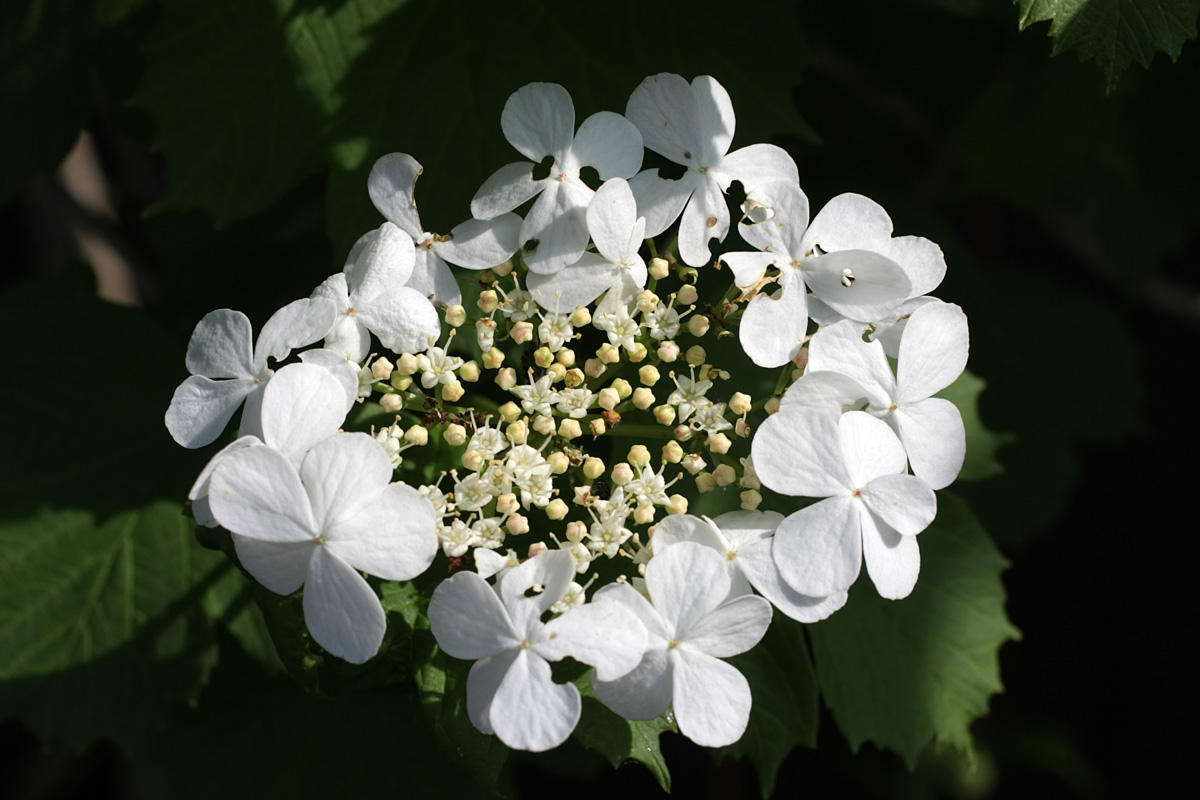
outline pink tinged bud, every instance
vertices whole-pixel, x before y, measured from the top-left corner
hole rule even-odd
[[[706,464],[702,456],[694,453],[682,457],[682,465],[691,475],[695,475],[705,468]]]
[[[657,368],[653,365],[644,365],[638,371],[640,382],[646,386],[654,386],[660,380],[661,376]]]
[[[513,492],[501,494],[497,499],[497,513],[504,515],[516,512],[519,507],[519,501],[517,497]]]
[[[479,364],[476,361],[472,360],[466,362],[458,371],[459,378],[464,381],[471,382],[476,382],[480,379],[481,372]]]
[[[729,410],[738,415],[747,413],[751,410],[752,404],[751,397],[745,393],[739,392],[735,392],[731,398],[728,405]]]
[[[586,537],[587,531],[587,526],[583,523],[579,521],[573,521],[568,523],[566,530],[566,538],[573,543],[579,543]]]
[[[675,410],[673,406],[666,404],[656,406],[653,413],[655,418],[659,425],[669,426],[674,424],[676,416]]]
[[[528,553],[528,558],[533,558],[548,551],[548,546],[543,542],[534,542],[529,546]]]
[[[656,257],[652,259],[648,267],[649,276],[657,280],[661,280],[666,278],[670,272],[670,264],[665,259]]]
[[[381,357],[374,362],[371,367],[372,376],[378,381],[388,381],[393,371],[394,365],[387,359]]]
[[[688,441],[693,438],[694,433],[688,425],[679,425],[674,428],[673,435],[676,440],[681,442]]]
[[[379,400],[379,404],[387,413],[395,413],[399,411],[403,408],[404,402],[402,396],[397,394],[385,394]]]
[[[505,355],[498,347],[493,347],[482,355],[483,366],[487,369],[499,369],[503,363]]]
[[[517,385],[518,381],[514,369],[510,367],[504,368],[498,371],[494,381],[503,391],[508,391]]]
[[[650,389],[644,387],[640,387],[633,391],[633,403],[635,407],[641,410],[645,410],[651,407],[655,402],[655,397],[653,393]]]
[[[719,454],[724,454],[728,452],[732,445],[732,441],[723,432],[708,436],[707,446],[710,451]]]
[[[657,350],[658,357],[665,363],[672,363],[677,360],[680,354],[680,348],[673,340],[668,340],[661,343]]]
[[[634,363],[638,363],[645,360],[648,355],[648,351],[644,344],[640,342],[635,342],[634,347],[629,352],[629,360]]]
[[[586,374],[590,377],[597,378],[606,371],[606,367],[603,362],[596,358],[591,358],[586,360],[584,368]]]
[[[462,398],[465,393],[465,389],[457,379],[452,382],[443,385],[441,391],[442,398],[447,401],[452,402],[456,402]]]
[[[527,518],[520,514],[513,514],[507,518],[506,527],[509,532],[514,535],[521,535],[529,532],[530,528],[529,522]]]
[[[621,462],[614,466],[611,474],[612,482],[618,486],[625,486],[633,480],[634,476],[634,472],[629,463]]]
[[[748,438],[752,430],[750,426],[743,417],[735,421],[734,428],[736,435],[743,438]]]
[[[735,471],[730,465],[722,464],[715,468],[712,474],[718,486],[722,487],[726,487],[734,483],[737,477]]]
[[[773,414],[779,411],[780,405],[780,398],[776,397],[770,397],[764,405],[764,410],[769,414]]]
[[[676,441],[671,441],[662,447],[662,457],[665,462],[672,463],[680,463],[684,456],[684,452],[681,446]]]
[[[496,291],[490,289],[482,292],[477,302],[477,306],[483,313],[490,313],[498,307],[499,303],[499,298]]]
[[[532,340],[534,333],[534,326],[529,321],[522,321],[513,324],[510,333],[512,340],[518,343],[524,343]]]
[[[741,508],[745,510],[756,510],[762,501],[762,496],[757,490],[747,490],[740,493]]]
[[[539,415],[534,418],[533,425],[534,430],[540,434],[547,436],[553,434],[556,426],[553,417],[546,415]]]
[[[707,493],[717,489],[717,483],[715,478],[712,473],[702,472],[695,476],[695,480],[697,489],[700,493]]]
[[[607,410],[613,410],[620,401],[620,398],[616,390],[609,387],[600,390],[598,394],[598,405]]]
[[[546,506],[545,510],[548,517],[553,520],[562,520],[567,514],[569,509],[566,503],[559,498],[555,498]]]
[[[609,343],[604,343],[597,351],[597,356],[602,364],[611,364],[618,363],[621,357],[619,348]]]
[[[461,460],[464,468],[473,472],[477,472],[482,467],[486,460],[486,456],[481,452],[474,450],[469,450],[463,456]]]

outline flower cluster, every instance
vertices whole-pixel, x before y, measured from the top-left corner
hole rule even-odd
[[[474,195],[469,219],[442,235],[424,230],[413,194],[423,167],[409,154],[386,154],[372,168],[367,191],[385,221],[354,244],[343,269],[270,318],[254,343],[250,321],[237,311],[217,310],[199,322],[187,351],[188,372],[166,414],[166,427],[179,444],[195,449],[218,441],[240,406],[239,436],[213,456],[188,494],[198,523],[227,529],[244,570],[275,593],[303,592],[304,618],[314,641],[334,656],[360,664],[378,654],[388,625],[377,581],[407,581],[432,569],[443,577],[427,604],[431,632],[448,655],[472,661],[466,701],[472,723],[512,747],[543,751],[564,742],[578,722],[583,701],[575,685],[554,683],[549,663],[568,657],[589,666],[598,700],[630,720],[655,718],[673,707],[681,732],[700,744],[719,747],[739,740],[749,721],[753,687],[725,658],[754,648],[779,610],[776,625],[815,622],[842,608],[863,564],[881,596],[900,599],[912,592],[921,566],[917,536],[936,516],[936,491],[954,481],[966,452],[962,419],[953,404],[934,397],[965,369],[969,333],[962,309],[929,296],[946,272],[941,250],[923,237],[893,236],[891,219],[875,202],[854,193],[834,197],[812,218],[791,156],[769,143],[731,150],[735,119],[729,96],[714,78],[659,74],[635,88],[623,115],[601,110],[576,127],[573,101],[561,85],[532,83],[511,95],[500,120],[505,138],[526,159],[499,168]],[[712,241],[724,242],[732,226],[728,198],[737,183],[744,194],[736,227],[746,248],[731,248],[710,265]],[[676,179],[642,166],[648,150],[684,169]],[[715,517],[687,513],[700,498]]]

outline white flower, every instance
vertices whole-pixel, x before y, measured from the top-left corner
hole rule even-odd
[[[578,722],[583,702],[575,685],[553,683],[549,663],[568,656],[594,666],[599,677],[613,681],[637,665],[646,644],[646,631],[630,613],[614,604],[586,604],[543,624],[541,615],[566,595],[576,570],[571,555],[562,550],[545,552],[506,572],[495,590],[478,574],[461,571],[439,584],[430,601],[427,615],[440,648],[453,657],[474,660],[467,682],[467,710],[472,723],[483,733],[494,733],[510,748],[535,751],[549,750],[565,741]],[[527,598],[526,592],[537,584],[544,590]]]
[[[883,419],[897,433],[907,453],[913,473],[937,489],[944,488],[955,480],[966,456],[965,430],[960,412],[952,402],[931,396],[950,385],[965,369],[969,347],[969,334],[966,316],[957,305],[936,302],[918,307],[907,322],[900,340],[897,372],[894,376],[881,341],[863,342],[863,324],[845,320],[816,333],[810,343],[806,374],[786,392],[780,407],[814,407],[839,415],[845,407],[858,407],[865,400],[867,413]]]
[[[694,374],[690,377],[681,376],[671,373],[671,377],[678,388],[668,396],[667,404],[679,407],[679,422],[686,422],[693,413],[700,407],[712,404],[707,398],[706,393],[713,385],[710,380],[696,380]]]
[[[248,403],[241,422],[241,435],[259,433],[259,411],[263,390],[274,373],[268,366],[268,357],[282,362],[296,348],[315,342],[327,333],[336,313],[334,305],[327,300],[306,300],[294,301],[276,312],[262,328],[256,347],[253,343],[250,321],[242,312],[224,309],[209,313],[197,325],[189,342],[185,363],[191,375],[176,390],[165,416],[165,424],[175,441],[187,448],[200,448],[216,440],[244,400]]]
[[[424,294],[405,285],[412,273],[415,259],[412,239],[393,223],[385,222],[380,228],[365,235],[351,252],[352,258],[341,273],[335,274],[318,286],[312,296],[332,300],[337,308],[336,321],[325,337],[325,347],[336,351],[356,362],[362,362],[370,351],[370,334],[375,333],[384,347],[398,353],[416,353],[424,351],[441,331],[439,315]]]
[[[492,219],[541,194],[520,227],[520,241],[537,240],[537,247],[523,258],[532,272],[551,274],[580,259],[589,239],[584,210],[595,193],[578,176],[581,166],[595,167],[602,181],[615,177],[629,178],[637,172],[643,157],[642,138],[633,124],[617,113],[602,111],[587,118],[576,133],[574,129],[575,112],[569,93],[559,84],[533,83],[522,87],[507,100],[500,124],[509,143],[535,163],[519,162],[503,166],[484,183],[471,202],[472,214],[478,219]],[[541,180],[532,179],[533,168],[547,156],[554,156],[550,174]]]
[[[707,547],[691,542],[680,542],[653,556],[646,568],[645,582],[650,601],[628,584],[610,584],[596,593],[592,605],[617,604],[629,609],[647,629],[647,647],[639,665],[625,677],[614,681],[597,672],[592,678],[597,697],[612,710],[631,720],[649,720],[662,715],[671,705],[681,733],[700,745],[714,747],[729,745],[740,739],[747,726],[752,700],[749,684],[739,671],[719,659],[748,651],[764,636],[772,616],[771,605],[759,596],[745,595],[726,601],[730,587],[729,573],[720,556]]]
[[[476,270],[488,269],[508,259],[520,246],[521,218],[515,214],[507,213],[488,220],[471,219],[453,228],[447,236],[426,232],[421,225],[414,196],[415,182],[424,169],[411,155],[394,152],[375,161],[368,179],[368,191],[375,206],[384,217],[404,231],[414,240],[416,251],[414,267],[406,285],[445,305],[460,304],[462,297],[456,279],[445,262]]]
[[[655,170],[645,170],[630,181],[639,212],[646,217],[645,236],[657,236],[682,215],[679,231],[679,251],[684,262],[695,267],[705,265],[711,257],[707,242],[714,237],[723,242],[729,230],[729,214],[724,193],[734,179],[740,181],[747,193],[766,181],[787,180],[798,182],[797,166],[785,151],[771,144],[757,144],[727,153],[734,135],[735,119],[729,96],[722,86],[708,75],[695,78],[690,85],[680,75],[664,73],[646,78],[631,95],[625,113],[642,134],[646,147],[687,168],[687,172],[678,181],[661,179]]]
[[[846,317],[867,321],[884,317],[908,298],[913,284],[905,270],[892,259],[891,220],[880,206],[862,195],[844,194],[833,198],[809,224],[809,203],[796,183],[772,182],[750,191],[744,208],[749,209],[738,229],[745,240],[763,251],[725,253],[720,260],[732,268],[736,285],[745,288],[760,287],[768,265],[778,269],[778,292],[759,292],[749,303],[742,317],[739,334],[744,351],[761,367],[781,366],[796,356],[808,330],[808,289],[828,307]]]
[[[551,405],[559,402],[559,393],[552,389],[553,375],[547,374],[534,381],[531,374],[529,384],[514,386],[510,391],[520,399],[525,413],[532,415],[537,414],[548,416],[551,414]]]
[[[260,583],[278,594],[290,594],[304,586],[303,606],[306,623],[315,641],[332,654],[353,663],[364,663],[378,652],[387,625],[381,602],[359,571],[390,580],[408,580],[426,571],[437,549],[434,512],[427,498],[404,484],[391,484],[392,466],[382,448],[366,433],[346,433],[323,439],[307,453],[298,471],[285,455],[269,447],[249,447],[230,454],[213,470],[209,503],[219,524],[231,531],[240,562]]]
[[[656,557],[668,548],[681,542],[694,542],[712,549],[722,557],[730,579],[729,599],[751,593],[751,586],[786,615],[801,622],[810,623],[824,619],[844,605],[848,596],[845,590],[826,597],[810,597],[794,591],[783,579],[773,559],[774,534],[784,516],[772,511],[732,511],[712,519],[683,514],[669,516],[658,523],[650,543]]]
[[[598,253],[585,252],[577,261],[550,275],[530,274],[528,284],[539,304],[548,309],[557,308],[558,303],[568,309],[588,305],[611,287],[617,286],[623,299],[630,300],[645,286],[648,275],[645,263],[638,251],[644,240],[645,219],[638,216],[636,204],[628,183],[621,178],[613,178],[602,185],[589,202],[586,213],[587,228]]]
[[[887,424],[861,411],[850,411],[837,418],[813,409],[792,407],[768,416],[752,440],[752,456],[761,484],[780,494],[827,498],[790,515],[780,524],[775,536],[774,558],[787,584],[804,596],[823,597],[848,589],[857,577],[864,559],[870,576],[881,596],[895,600],[909,595],[919,575],[920,557],[916,535],[926,528],[936,515],[936,496],[928,484],[919,477],[905,474],[907,462],[902,444]]]
[[[442,347],[430,347],[426,352],[417,356],[417,362],[418,368],[421,373],[421,385],[428,390],[439,384],[445,385],[453,383],[456,379],[455,372],[462,367],[464,362],[461,357],[449,356]]]

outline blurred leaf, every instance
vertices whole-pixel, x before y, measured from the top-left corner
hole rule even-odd
[[[597,699],[591,683],[592,670],[588,671],[574,682],[583,697],[582,717],[572,735],[585,746],[603,756],[615,768],[630,760],[643,764],[653,775],[664,791],[669,793],[671,789],[671,777],[660,747],[660,735],[665,732],[679,732],[671,710],[654,720],[642,721],[627,720],[606,707]]]
[[[1166,53],[1173,61],[1178,59],[1184,42],[1196,37],[1196,21],[1200,6],[1200,0],[1015,0],[1021,12],[1020,28],[1042,21],[1051,21],[1049,34],[1055,39],[1054,55],[1073,49],[1081,61],[1095,61],[1104,70],[1109,86],[1134,60],[1148,69],[1156,52]]]
[[[758,771],[760,788],[764,800],[773,794],[779,768],[795,747],[816,747],[819,708],[817,679],[804,637],[804,628],[797,622],[776,612],[764,640],[748,652],[728,659],[748,680],[753,692],[753,704],[747,730],[739,741],[721,751],[724,755],[749,758]]]
[[[979,397],[987,383],[967,370],[950,386],[935,395],[953,402],[962,415],[966,433],[966,457],[958,479],[966,481],[976,481],[985,479],[1003,471],[1003,467],[996,459],[997,448],[1012,440],[1011,434],[995,434],[987,428],[980,417],[978,406]]]
[[[998,651],[1003,642],[1020,637],[1004,613],[1004,589],[999,575],[1008,565],[962,500],[942,491],[936,521],[920,535],[922,571],[912,595],[900,601],[880,599],[864,569],[853,589],[847,605],[828,619],[809,627],[822,693],[840,730],[855,751],[867,740],[898,753],[913,769],[922,750],[933,742],[971,752],[970,724],[986,712],[990,696],[1002,690],[999,674]]]

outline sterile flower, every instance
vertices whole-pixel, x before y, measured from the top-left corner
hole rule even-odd
[[[352,257],[343,270],[324,281],[312,294],[333,301],[337,308],[336,321],[326,335],[325,346],[360,364],[370,352],[370,333],[377,335],[384,347],[398,353],[418,353],[428,349],[431,338],[436,339],[442,329],[438,313],[426,296],[419,291],[405,286],[413,270],[415,255],[412,239],[392,222],[386,222],[376,230],[364,236],[351,252]]]
[[[462,297],[456,281],[446,262],[471,269],[480,270],[491,268],[510,258],[520,246],[521,217],[512,213],[505,213],[488,220],[470,219],[454,227],[447,236],[426,232],[420,221],[414,196],[415,182],[424,170],[416,159],[405,153],[393,153],[382,157],[375,162],[368,178],[368,191],[374,205],[384,217],[407,233],[414,241],[416,250],[415,265],[406,285],[447,306],[461,303]]]
[[[662,73],[645,79],[633,92],[627,104],[626,116],[640,130],[646,147],[688,168],[679,180],[663,180],[654,169],[641,172],[630,181],[639,213],[646,217],[645,236],[657,236],[682,215],[679,230],[679,249],[683,262],[693,266],[704,266],[710,258],[708,241],[713,238],[723,241],[729,230],[729,215],[725,194],[733,180],[739,180],[747,193],[763,182],[785,180],[798,183],[798,171],[792,158],[781,148],[768,144],[756,144],[728,153],[734,134],[735,118],[729,96],[722,86],[710,76],[699,76],[690,83],[677,74]]]
[[[358,571],[390,580],[409,580],[427,570],[437,550],[434,511],[428,499],[410,486],[391,483],[393,469],[385,452],[367,433],[344,433],[324,439],[308,452],[298,470],[285,456],[271,447],[249,447],[229,455],[216,467],[211,479],[210,502],[215,518],[232,533],[239,561],[260,583],[278,594],[290,594],[304,586],[303,605],[305,620],[313,639],[332,654],[353,663],[364,663],[377,653],[387,625],[380,599]]]
[[[562,308],[567,309],[588,305],[611,287],[616,287],[623,300],[630,301],[646,284],[648,275],[645,263],[638,251],[644,240],[645,219],[638,216],[636,203],[628,183],[623,178],[613,178],[603,184],[591,199],[586,210],[587,229],[598,253],[586,252],[575,262],[550,275],[529,274],[528,284],[539,304],[548,309]]]
[[[533,83],[519,89],[507,100],[500,124],[508,142],[535,163],[519,162],[504,166],[487,179],[470,203],[473,216],[485,221],[515,209],[520,204],[540,194],[521,226],[520,241],[536,240],[537,246],[523,257],[531,272],[551,274],[577,261],[584,253],[589,237],[584,211],[595,192],[580,179],[580,167],[592,166],[604,182],[614,177],[629,178],[639,170],[643,155],[642,138],[635,126],[619,114],[603,110],[587,118],[576,133],[574,128],[575,114],[570,94],[559,84]],[[549,176],[536,181],[533,177],[534,167],[548,155],[554,157]]]
[[[796,357],[808,329],[808,288],[828,307],[849,318],[867,321],[884,317],[908,298],[913,284],[905,270],[892,259],[891,221],[880,206],[862,195],[844,194],[833,198],[809,224],[809,204],[805,195],[795,183],[771,182],[750,192],[743,207],[748,210],[738,229],[744,239],[762,251],[725,253],[720,260],[732,269],[736,285],[752,291],[763,285],[766,268],[773,265],[779,272],[775,294],[759,291],[743,313],[739,334],[744,351],[761,367],[781,366]]]
[[[856,407],[865,399],[866,412],[887,422],[899,437],[907,453],[913,473],[937,489],[944,488],[955,480],[966,456],[965,431],[960,411],[952,402],[931,396],[954,382],[965,368],[969,349],[969,334],[966,316],[957,305],[935,302],[916,309],[906,323],[900,341],[896,375],[892,371],[881,341],[863,342],[863,324],[846,320],[819,331],[809,344],[809,358],[805,375],[785,393],[780,408],[796,406],[816,407],[838,415],[847,406]]]
[[[746,652],[761,640],[771,622],[771,603],[749,593],[726,601],[730,588],[730,575],[720,556],[708,547],[692,542],[679,542],[654,555],[646,567],[645,582],[649,600],[628,584],[609,584],[596,593],[592,605],[618,604],[630,610],[647,630],[646,654],[632,672],[616,681],[597,672],[592,678],[597,697],[612,710],[631,720],[649,720],[662,715],[671,705],[681,733],[698,744],[712,748],[731,744],[740,739],[747,726],[752,703],[750,685],[738,670],[719,659]]]
[[[264,325],[255,346],[249,319],[241,312],[223,309],[209,313],[196,325],[184,360],[191,376],[177,388],[165,416],[165,424],[175,441],[187,448],[201,448],[218,438],[243,401],[247,403],[240,427],[240,434],[257,434],[259,430],[259,410],[263,391],[274,373],[268,366],[268,358],[284,361],[293,349],[315,342],[327,333],[334,320],[335,305],[327,301],[303,299],[288,304],[274,314]]]
[[[773,555],[785,582],[798,592],[811,597],[823,597],[848,589],[857,577],[864,559],[870,576],[881,596],[895,600],[909,595],[919,575],[920,557],[916,535],[926,528],[936,515],[936,496],[928,484],[919,477],[905,474],[907,461],[902,444],[888,425],[864,412],[850,411],[836,418],[814,409],[792,407],[768,416],[752,440],[752,456],[761,484],[781,494],[826,498],[787,517],[776,530]]]
[[[746,511],[731,511],[712,519],[684,514],[669,516],[658,524],[650,542],[656,557],[668,548],[681,542],[694,542],[712,549],[722,557],[730,579],[729,599],[751,593],[751,586],[787,616],[805,623],[815,622],[825,618],[844,605],[848,595],[844,590],[825,597],[811,597],[795,592],[783,579],[773,559],[774,533],[785,517],[777,512]]]
[[[569,656],[593,666],[602,679],[615,680],[636,666],[646,646],[646,629],[625,609],[610,603],[582,605],[543,624],[540,616],[566,595],[575,573],[574,559],[567,551],[547,551],[506,572],[494,590],[479,574],[462,571],[443,581],[434,592],[427,611],[431,629],[442,650],[453,657],[477,661],[470,670],[467,686],[468,715],[474,726],[484,733],[494,733],[511,748],[535,751],[549,750],[565,741],[578,722],[583,702],[575,685],[553,683],[549,662]],[[525,593],[537,584],[543,590],[528,598]]]

